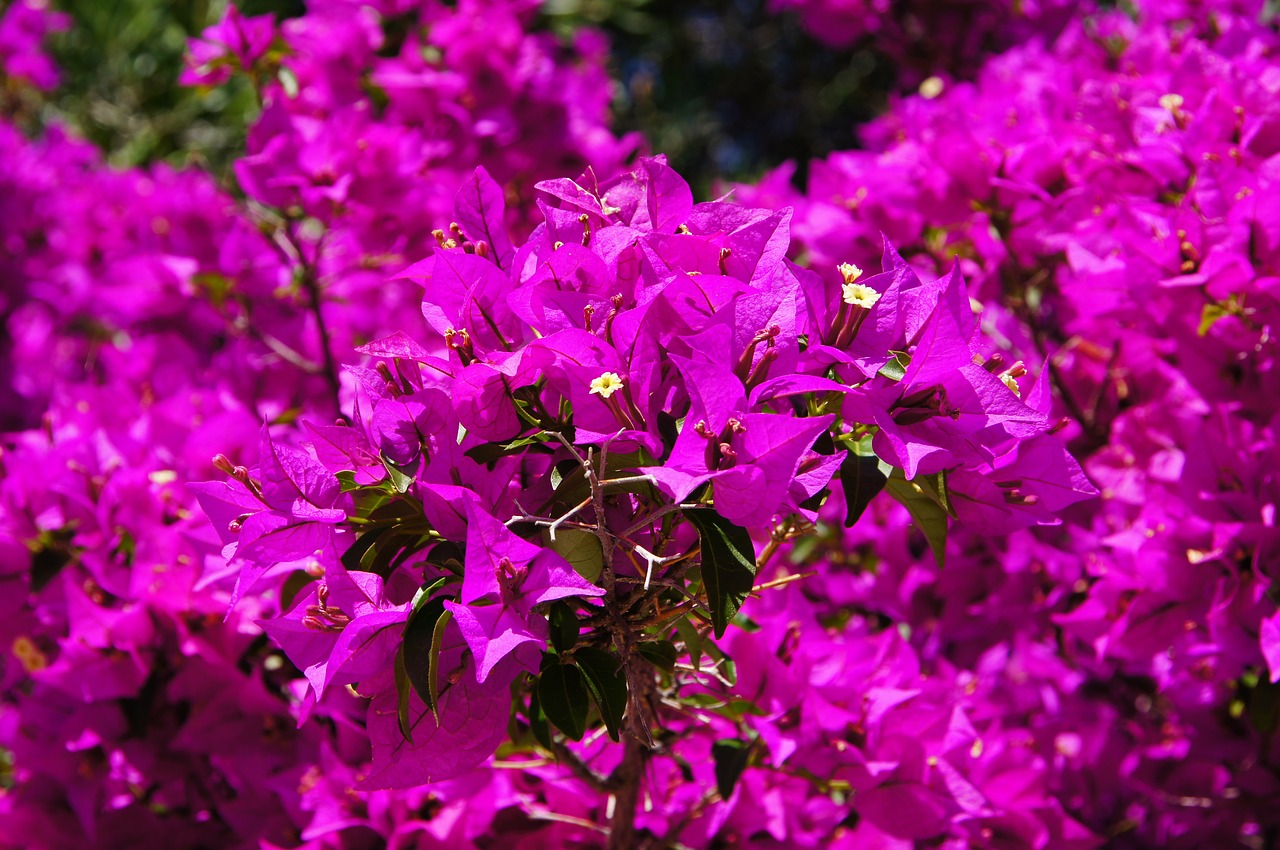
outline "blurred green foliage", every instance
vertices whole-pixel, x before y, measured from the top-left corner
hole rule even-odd
[[[564,34],[583,23],[602,27],[612,40],[612,74],[621,82],[616,104],[618,131],[643,131],[652,151],[666,153],[677,171],[689,179],[699,197],[709,197],[718,179],[748,182],[782,161],[796,160],[801,180],[812,158],[856,146],[856,127],[882,111],[896,82],[895,69],[870,50],[832,51],[807,36],[793,17],[768,14],[764,0],[547,0],[543,13],[551,26]]]
[[[60,120],[103,149],[113,164],[127,166],[165,160],[177,165],[198,164],[222,175],[243,145],[245,127],[257,113],[256,96],[243,79],[209,91],[178,86],[187,40],[218,20],[227,0],[56,0],[56,5],[73,17],[72,29],[51,39],[51,49],[62,70],[62,84],[49,98],[41,119]],[[271,11],[283,16],[302,14],[302,0],[245,0],[238,5],[249,15]]]
[[[665,152],[702,198],[710,195],[717,180],[751,180],[783,160],[797,160],[802,178],[809,159],[854,145],[855,126],[881,111],[894,82],[894,70],[870,51],[830,51],[809,38],[792,18],[767,14],[763,0],[546,0],[540,23],[568,39],[579,26],[590,25],[603,29],[612,43],[611,72],[619,82],[615,100],[617,131],[641,130],[653,152]],[[228,0],[54,0],[74,21],[71,31],[54,36],[51,47],[63,71],[63,84],[46,100],[40,119],[62,121],[102,148],[114,164],[128,166],[163,160],[176,165],[199,165],[225,177],[259,108],[253,92],[243,78],[209,91],[177,85],[187,41],[219,18]],[[282,19],[305,13],[305,0],[239,0],[241,11],[251,15],[272,12]]]

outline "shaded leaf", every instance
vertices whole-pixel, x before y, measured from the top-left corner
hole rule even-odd
[[[722,800],[728,800],[747,766],[750,758],[751,744],[735,739],[722,739],[715,742],[712,747],[717,790]]]
[[[412,684],[409,678],[404,658],[405,651],[403,643],[397,650],[394,662],[395,681],[397,690],[397,718],[400,731],[406,742],[412,742],[412,724],[410,716],[410,709],[412,690]]]
[[[650,641],[639,644],[635,649],[639,654],[657,667],[668,672],[674,670],[678,655],[676,648],[672,642],[663,640],[664,641]]]
[[[540,705],[548,721],[572,740],[579,741],[584,735],[590,698],[584,676],[576,666],[560,663],[554,663],[544,667],[538,679],[537,692]]]
[[[543,534],[544,545],[554,551],[570,564],[578,575],[590,582],[596,583],[602,571],[603,565],[603,553],[601,543],[595,533],[583,529],[562,527],[557,529],[555,539],[551,540],[550,529],[544,529]]]
[[[874,456],[864,456],[851,451],[847,453],[840,466],[839,475],[846,503],[845,527],[851,527],[857,522],[871,502],[885,487],[888,480],[879,467],[881,462]]]
[[[427,599],[412,613],[405,627],[403,639],[404,662],[408,677],[414,689],[438,721],[438,682],[439,660],[444,630],[453,615],[444,606],[445,596],[432,599]]]
[[[576,613],[570,605],[562,600],[558,600],[552,603],[549,613],[550,637],[551,645],[557,653],[563,653],[573,648],[579,639],[580,628]]]
[[[537,688],[532,688],[530,694],[529,719],[530,730],[534,738],[543,748],[548,750],[552,749],[552,741],[547,716],[542,708]]]
[[[421,453],[410,463],[402,465],[396,463],[383,454],[381,458],[383,464],[389,475],[392,484],[398,493],[404,493],[408,491],[414,481],[422,460]]]
[[[587,686],[601,714],[611,739],[618,742],[628,698],[627,682],[618,657],[604,649],[588,646],[576,649],[573,658],[586,678]]]
[[[916,527],[923,533],[931,548],[939,568],[943,565],[946,545],[948,516],[929,484],[918,479],[910,481],[903,478],[900,470],[895,470],[893,475],[888,479],[886,488],[893,497],[906,507]]]
[[[678,621],[675,626],[678,635],[684,644],[691,663],[695,671],[700,670],[704,640],[694,625],[689,619],[685,618]]]
[[[753,587],[756,574],[754,547],[746,530],[707,508],[692,508],[684,510],[684,515],[698,530],[701,547],[701,573],[712,618],[713,634],[720,639]]]

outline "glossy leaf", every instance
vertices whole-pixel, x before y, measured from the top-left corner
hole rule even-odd
[[[886,486],[889,493],[907,509],[915,525],[923,534],[932,550],[939,568],[943,565],[945,554],[948,524],[948,514],[939,502],[938,494],[929,483],[918,480],[907,481],[902,476],[901,471],[896,470],[888,480]]]
[[[640,655],[660,669],[670,673],[674,669],[678,656],[675,645],[669,641],[648,641],[637,645],[636,650]]]
[[[873,456],[865,456],[849,451],[841,463],[839,474],[846,505],[845,527],[851,527],[857,522],[871,502],[886,486],[888,479],[881,470],[879,458]]]
[[[578,575],[590,582],[596,583],[603,569],[603,550],[599,539],[595,533],[581,528],[557,528],[555,539],[551,540],[549,529],[544,531],[543,536],[544,544],[570,564]]]
[[[453,615],[444,607],[445,597],[423,601],[420,607],[413,611],[405,627],[403,641],[404,662],[408,677],[418,695],[438,720],[438,680],[439,658],[444,630]]]
[[[756,570],[754,548],[747,530],[727,520],[710,508],[685,509],[684,515],[698,530],[701,546],[702,577],[712,618],[713,633],[717,639],[722,636],[754,585]]]
[[[573,648],[578,641],[580,630],[579,622],[576,614],[570,605],[562,600],[557,600],[551,604],[548,616],[551,645],[557,653],[563,653]]]
[[[751,753],[751,744],[735,739],[722,739],[713,744],[712,753],[717,790],[722,800],[729,800],[738,781],[748,765]]]
[[[589,646],[577,649],[572,656],[585,677],[588,688],[605,724],[611,739],[618,741],[628,699],[628,689],[625,674],[616,655],[604,649]]]
[[[537,694],[540,705],[548,721],[573,741],[581,740],[585,732],[590,697],[584,675],[576,666],[557,662],[544,667],[538,679]]]

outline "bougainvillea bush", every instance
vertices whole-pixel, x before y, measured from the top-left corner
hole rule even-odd
[[[107,169],[94,149],[56,127],[32,137],[0,124],[0,421],[5,432],[0,460],[0,847],[919,848],[1271,847],[1279,841],[1280,616],[1276,604],[1273,158],[1277,152],[1278,35],[1257,6],[1154,3],[1121,13],[1066,3],[1024,10],[1035,39],[996,34],[949,80],[937,76],[862,132],[865,147],[816,163],[803,193],[779,170],[718,200],[698,200],[662,157],[608,129],[607,41],[587,28],[567,41],[539,31],[536,2],[323,2],[288,22],[229,9],[192,44],[184,81],[209,93],[236,76],[257,90],[262,110],[226,185],[196,169]],[[28,105],[56,80],[41,40],[66,22],[39,2],[22,0],[0,17],[2,83]],[[889,13],[865,27],[896,43]]]

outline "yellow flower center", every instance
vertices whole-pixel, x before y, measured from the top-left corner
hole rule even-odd
[[[1015,379],[1010,374],[1000,374],[1000,380],[1013,392],[1016,397],[1020,398],[1021,395],[1019,387]]]
[[[853,284],[863,273],[862,269],[851,263],[841,263],[837,268],[842,276],[844,284]]]
[[[622,386],[623,380],[621,376],[614,372],[606,372],[591,381],[590,386],[590,393],[600,395],[602,399],[607,399]]]

